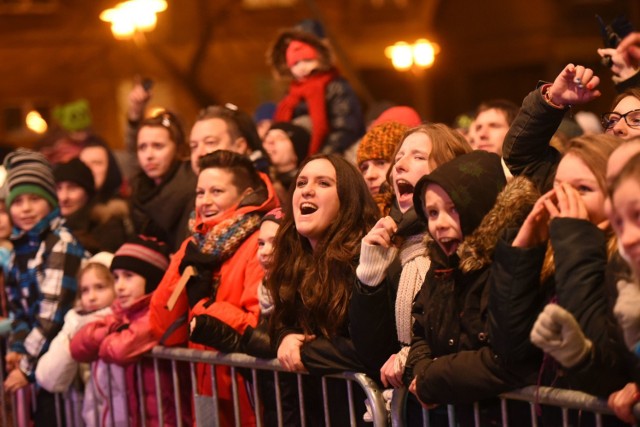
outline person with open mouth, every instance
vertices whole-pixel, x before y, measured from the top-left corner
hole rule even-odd
[[[355,344],[360,357],[379,371],[380,380],[385,387],[403,387],[402,379],[406,358],[409,351],[412,324],[411,307],[415,296],[424,283],[430,263],[424,241],[427,234],[425,222],[416,216],[413,201],[414,186],[422,176],[426,175],[443,163],[473,150],[462,135],[442,124],[424,124],[406,131],[391,156],[393,160],[385,184],[392,188],[390,199],[387,203],[389,215],[382,217],[362,240],[360,261],[356,273],[359,279],[352,299],[351,324]],[[381,325],[381,330],[371,334],[371,325]],[[412,399],[411,407],[422,413],[418,404]],[[378,126],[401,126],[394,123],[386,123]],[[374,127],[367,135],[379,129]]]
[[[280,364],[288,371],[308,371],[312,374],[323,374],[347,371],[365,372],[367,368],[356,362],[358,358],[353,354],[348,313],[362,237],[374,224],[378,216],[378,210],[358,169],[342,157],[334,154],[317,154],[304,161],[296,177],[294,189],[284,210],[285,214],[274,244],[272,267],[267,282],[267,288],[274,299],[271,336]],[[316,403],[322,399],[320,376],[303,376],[305,412],[308,422],[321,422],[324,418],[322,406]],[[345,383],[329,380],[327,384],[329,390],[332,424],[348,418],[348,406],[342,397],[346,395]],[[356,410],[364,412],[364,395],[356,400]]]
[[[427,222],[431,240],[428,244],[428,253],[431,263],[424,285],[416,297],[413,309],[414,318],[413,337],[404,372],[403,382],[425,407],[431,408],[443,404],[457,404],[457,419],[464,425],[474,417],[472,408],[460,404],[481,401],[482,424],[500,423],[500,405],[498,399],[486,400],[508,390],[517,388],[527,383],[527,378],[516,369],[509,371],[503,369],[500,360],[494,357],[489,338],[488,303],[487,295],[492,274],[492,256],[497,237],[504,229],[516,227],[523,222],[538,196],[534,185],[522,177],[507,184],[500,157],[493,153],[478,150],[458,157],[442,165],[419,180],[415,187],[414,204],[417,215]],[[521,370],[525,373],[537,372],[537,366],[535,370]]]

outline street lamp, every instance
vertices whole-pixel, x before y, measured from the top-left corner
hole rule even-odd
[[[129,0],[118,4],[113,8],[103,11],[100,15],[100,19],[111,24],[111,29],[113,34],[116,39],[129,39],[133,37],[136,32],[147,32],[152,31],[155,27],[157,20],[156,14],[167,9],[167,2],[164,0]]]
[[[435,57],[440,51],[439,45],[424,38],[417,40],[412,44],[402,41],[397,42],[393,45],[385,48],[385,55],[390,58],[393,66],[397,70],[402,71],[406,71],[413,68],[424,69],[431,67],[434,63]]]

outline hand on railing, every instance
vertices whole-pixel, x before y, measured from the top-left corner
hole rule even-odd
[[[284,368],[290,371],[306,371],[306,370],[301,360],[300,349],[305,342],[315,339],[315,336],[311,335],[312,336],[301,334],[287,334],[282,340],[277,351],[277,359]]]
[[[640,401],[640,392],[637,385],[634,383],[629,383],[622,389],[611,394],[608,400],[608,405],[614,412],[618,418],[630,424],[634,424],[636,420],[633,413],[633,408],[636,403]]]
[[[7,376],[4,382],[4,389],[9,392],[14,392],[28,385],[29,381],[23,372],[20,369],[16,368],[11,370]]]

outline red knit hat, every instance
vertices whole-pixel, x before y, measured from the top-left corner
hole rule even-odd
[[[371,127],[385,122],[394,121],[410,127],[414,127],[419,125],[423,122],[416,110],[407,106],[395,106],[386,110],[376,119],[372,122]]]
[[[289,44],[286,51],[286,56],[287,66],[291,67],[301,60],[319,59],[319,55],[315,48],[309,44],[303,42],[298,40],[292,40]]]

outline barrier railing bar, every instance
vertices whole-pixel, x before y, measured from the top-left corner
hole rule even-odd
[[[480,417],[479,404],[478,402],[474,402],[473,406],[474,418],[475,425],[479,426],[480,424]],[[504,427],[508,427],[508,421],[507,419],[507,423],[502,426]]]
[[[328,397],[326,379],[327,378],[323,377],[321,379],[321,384],[323,404],[323,409],[325,421],[325,425],[326,427],[330,427],[331,426],[329,410]]]
[[[352,385],[352,381],[347,381],[347,389],[349,408],[350,421],[350,425],[354,426],[356,425],[355,416],[355,409],[353,393]]]
[[[176,417],[177,427],[182,427],[183,423],[182,418],[182,409],[180,392],[181,390],[179,377],[177,371],[177,362],[173,360],[171,364],[172,374],[172,381],[174,389],[174,404],[176,411]]]
[[[256,420],[256,427],[262,427],[262,417],[260,411],[261,405],[259,393],[258,388],[258,377],[256,368],[251,370],[252,380],[252,390],[254,405],[254,412]]]
[[[159,363],[158,359],[153,359],[154,375],[155,390],[156,400],[156,409],[158,413],[158,417],[160,425],[164,425],[164,416],[161,399],[162,401],[161,385],[159,367]]]
[[[306,427],[306,414],[304,402],[304,396],[302,380],[302,375],[298,373],[297,376],[298,393],[299,399],[299,405],[301,425],[302,427]]]
[[[281,399],[281,393],[279,377],[279,371],[274,371],[273,373],[275,386],[276,402],[276,410],[278,427],[283,427],[283,417]]]
[[[240,427],[241,426],[240,417],[240,409],[238,391],[239,393],[237,377],[236,374],[236,368],[231,366],[230,373],[231,377],[232,393],[232,398],[234,414],[235,426]]]
[[[508,427],[509,425],[508,414],[507,401],[504,399],[500,399],[501,412],[502,424],[503,427]],[[474,403],[474,413],[475,413],[477,405],[477,403]],[[477,418],[475,422],[477,426],[478,424],[479,426],[479,421]]]
[[[136,371],[138,390],[138,402],[140,410],[140,419],[143,427],[147,425],[146,421],[146,417],[144,391],[144,379],[142,373],[142,363],[136,363]]]
[[[213,413],[214,421],[214,425],[218,426],[220,425],[219,412],[218,392],[217,389],[217,376],[215,366],[210,366],[211,377],[212,391],[212,397],[213,407],[214,415]]]
[[[531,423],[532,427],[538,427],[537,416],[536,412],[536,408],[535,403],[531,402],[529,404],[530,408],[531,420]]]
[[[455,406],[453,405],[447,405],[448,420],[449,426],[450,427],[456,427],[456,417]]]

